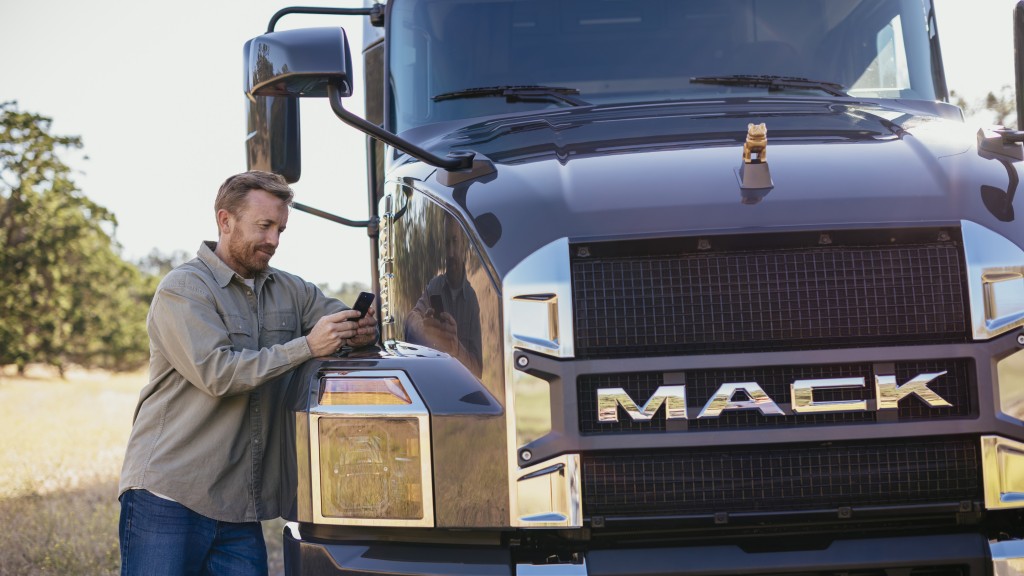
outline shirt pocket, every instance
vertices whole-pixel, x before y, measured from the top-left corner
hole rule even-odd
[[[255,349],[251,325],[248,318],[240,315],[224,314],[222,318],[227,329],[229,338],[232,344],[233,350],[238,351],[246,349]]]
[[[298,336],[298,319],[296,314],[291,312],[275,312],[273,313],[267,313],[264,319],[263,334],[264,346],[271,346],[288,342]]]

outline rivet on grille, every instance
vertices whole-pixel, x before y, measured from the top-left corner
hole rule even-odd
[[[942,242],[946,242],[950,240],[951,238],[948,232],[942,231],[938,233],[938,241]]]
[[[519,356],[516,361],[518,366],[521,368],[525,368],[529,365],[529,361],[528,357],[524,356]]]
[[[697,246],[698,250],[705,251],[711,249],[711,245],[710,240],[702,238],[698,240],[698,244]]]
[[[1024,346],[1024,334],[1021,334],[1017,336],[1017,341],[1019,345]]]
[[[821,245],[828,245],[832,244],[832,238],[830,234],[821,234],[819,238],[819,242],[817,242]]]
[[[590,247],[582,246],[577,248],[577,256],[581,258],[585,258],[591,255],[589,248]]]
[[[520,456],[522,460],[527,462],[531,460],[532,458],[532,452],[529,450],[523,450],[520,454]]]

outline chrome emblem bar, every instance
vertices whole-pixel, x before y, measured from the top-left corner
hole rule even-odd
[[[719,418],[723,412],[734,410],[757,410],[766,416],[844,412],[862,412],[895,409],[904,398],[913,396],[931,408],[944,408],[954,406],[930,388],[929,384],[948,372],[920,374],[899,386],[894,375],[875,376],[876,400],[871,403],[867,400],[815,401],[813,393],[817,390],[844,388],[865,388],[865,379],[860,377],[804,380],[794,381],[790,387],[790,403],[787,407],[778,405],[757,382],[723,383],[711,396],[696,418]],[[666,420],[687,420],[686,385],[660,386],[642,407],[622,388],[603,388],[597,390],[598,421],[606,423],[619,421],[619,406],[634,421],[650,421],[664,403]],[[746,398],[736,399],[741,392]]]

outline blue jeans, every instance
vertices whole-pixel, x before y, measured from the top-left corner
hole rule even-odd
[[[239,576],[268,575],[267,553],[260,522],[234,523],[217,521],[194,512],[178,503],[158,497],[145,490],[129,490],[122,495],[119,530],[122,576],[144,575],[149,576],[212,575]]]

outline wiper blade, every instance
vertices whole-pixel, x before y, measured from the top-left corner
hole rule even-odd
[[[436,102],[459,99],[497,96],[506,98],[507,102],[553,101],[563,102],[575,106],[590,106],[589,102],[573,97],[581,92],[577,89],[562,87],[554,87],[534,85],[522,85],[520,86],[500,86],[471,88],[452,92],[444,93],[435,96],[431,99]]]
[[[690,83],[734,86],[765,87],[770,90],[795,89],[809,89],[822,91],[832,96],[848,97],[849,95],[841,84],[798,77],[763,75],[728,75],[726,76],[708,76],[694,77],[690,78]]]

